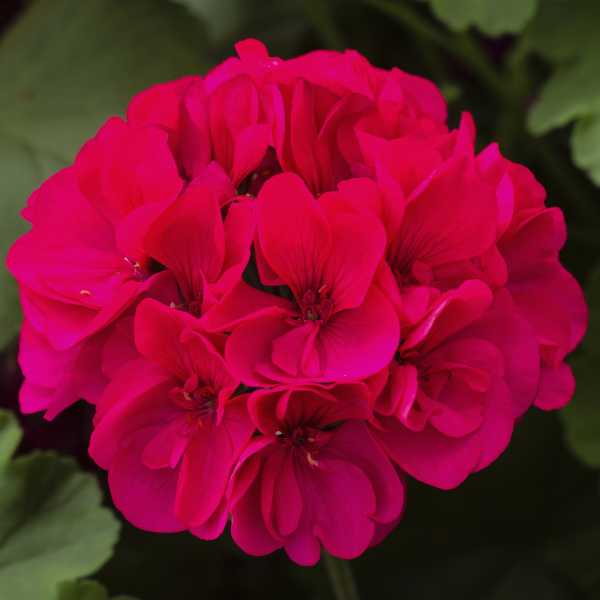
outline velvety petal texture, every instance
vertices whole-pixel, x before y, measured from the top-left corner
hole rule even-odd
[[[133,98],[123,118],[111,117],[81,149],[72,165],[51,176],[30,196],[21,214],[32,226],[10,249],[6,265],[17,280],[24,314],[18,358],[25,378],[19,397],[22,413],[42,412],[51,420],[80,398],[96,405],[89,454],[106,471],[114,504],[136,527],[157,532],[188,531],[206,540],[218,537],[230,519],[233,539],[246,552],[261,556],[282,548],[299,565],[315,565],[324,548],[338,558],[354,558],[381,541],[399,524],[405,507],[406,473],[429,485],[449,490],[495,460],[506,448],[522,416],[533,406],[548,411],[567,405],[576,385],[566,358],[586,334],[587,309],[579,283],[558,261],[567,234],[562,211],[545,205],[546,192],[528,169],[503,158],[495,142],[477,155],[475,121],[467,111],[451,131],[446,102],[434,83],[398,69],[379,70],[356,51],[317,51],[285,61],[271,55],[260,41],[249,39],[235,44],[236,53],[202,77],[194,75],[154,86]]]
[[[248,402],[250,413],[262,436],[254,438],[242,456],[231,481],[228,492],[232,507],[232,535],[241,548],[252,554],[263,555],[283,546],[291,559],[302,565],[313,565],[320,559],[321,546],[334,555],[343,558],[352,558],[362,554],[373,538],[376,523],[389,523],[400,515],[404,502],[404,486],[391,464],[370,434],[363,420],[370,414],[370,392],[366,385],[358,383],[323,386],[289,386],[253,392]],[[341,426],[328,427],[342,420]]]
[[[92,435],[90,454],[100,465],[109,470],[109,481],[120,501],[117,506],[135,525],[153,531],[169,531],[186,528],[201,532],[202,527],[221,507],[231,469],[255,429],[248,415],[245,395],[232,397],[239,383],[229,372],[220,351],[224,346],[223,335],[203,333],[193,316],[150,299],[143,301],[135,313],[135,345],[144,358],[127,364],[119,370],[100,401],[98,410],[103,413]],[[136,491],[135,485],[128,494],[123,482],[128,475],[146,482],[147,491]],[[171,510],[171,519],[168,523],[153,512],[159,499],[154,494],[160,494],[160,501]],[[129,365],[144,373],[144,379],[131,378]],[[145,502],[137,502],[132,496],[135,492],[147,495]],[[220,518],[221,528],[206,528],[218,536],[226,522]],[[129,441],[134,437],[139,443],[130,448]]]

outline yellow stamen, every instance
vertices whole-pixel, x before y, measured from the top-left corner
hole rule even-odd
[[[87,290],[81,290],[80,293],[82,295],[86,295],[91,296],[91,292]]]
[[[310,452],[307,452],[307,459],[309,463],[313,466],[318,466],[318,461],[314,460],[313,457]]]

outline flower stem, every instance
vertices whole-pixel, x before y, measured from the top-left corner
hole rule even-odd
[[[352,572],[349,561],[332,556],[323,547],[322,554],[329,576],[336,600],[360,600],[358,590]]]

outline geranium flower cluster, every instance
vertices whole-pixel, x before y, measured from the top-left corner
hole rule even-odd
[[[33,226],[13,247],[6,262],[20,286],[24,314],[19,359],[26,378],[19,396],[23,412],[45,411],[49,420],[79,398],[98,405],[89,454],[107,471],[114,504],[137,527],[158,532],[189,531],[205,540],[220,536],[230,515],[233,539],[246,552],[261,556],[282,547],[294,561],[307,566],[319,560],[321,546],[335,556],[352,559],[383,539],[400,520],[405,504],[405,472],[430,485],[448,490],[494,461],[507,446],[515,424],[532,404],[547,410],[566,405],[575,385],[565,358],[585,334],[587,312],[579,285],[557,260],[566,231],[561,210],[544,206],[545,191],[528,170],[501,157],[496,143],[475,155],[475,126],[466,112],[457,130],[448,130],[446,103],[434,83],[401,71],[375,69],[357,52],[318,51],[289,61],[272,58],[260,42],[247,40],[237,45],[239,58],[230,58],[204,77],[190,77],[149,89],[132,100],[125,120],[112,117],[82,149],[72,166],[49,178],[30,198],[22,214]]]

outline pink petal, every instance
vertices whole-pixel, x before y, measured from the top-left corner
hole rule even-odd
[[[299,377],[316,378],[322,375],[318,354],[314,346],[315,339],[319,331],[319,325],[309,321],[303,325],[293,328],[282,336],[272,341],[273,351],[271,357],[274,364],[292,377]]]
[[[219,205],[213,191],[206,188],[199,188],[178,198],[155,222],[144,239],[144,247],[148,254],[172,270],[182,290],[184,296],[188,302],[196,301],[201,290],[200,270],[209,282],[216,281],[221,271],[225,254],[224,233]]]
[[[271,453],[264,465],[262,474],[261,495],[261,504],[262,516],[271,535],[276,539],[280,539],[294,532],[297,527],[302,512],[303,504],[302,497],[295,473],[295,462],[292,449],[288,448]]]
[[[236,193],[235,188],[230,178],[220,165],[212,160],[189,184],[185,191],[188,193],[198,188],[208,188],[212,189],[216,196],[220,206],[222,206],[235,197]]]
[[[369,479],[375,493],[377,507],[371,518],[379,522],[390,522],[397,518],[404,506],[405,500],[404,488],[394,468],[385,454],[371,436],[367,427],[360,419],[349,419],[334,430],[335,434],[331,441],[322,449],[323,458],[332,456],[351,463],[362,469]]]
[[[483,422],[481,402],[482,393],[472,389],[460,379],[450,377],[440,392],[437,400],[431,399],[425,393],[418,395],[418,404],[423,412],[429,412],[428,422],[444,435],[455,438],[463,437],[477,430]]]
[[[211,286],[213,292],[219,298],[229,291],[240,278],[251,256],[250,247],[255,235],[255,218],[253,213],[248,207],[234,203],[230,207],[224,222],[224,232],[225,254],[222,267],[222,271],[217,282]]]
[[[168,137],[167,132],[149,127],[130,131],[120,142],[103,165],[100,172],[100,177],[104,198],[124,215],[146,202],[142,188],[135,174],[135,168],[142,164],[153,166],[169,175],[177,176],[177,166],[167,145]]]
[[[419,352],[423,355],[445,339],[473,322],[482,315],[492,302],[493,297],[490,289],[484,284],[477,280],[468,280],[461,285],[458,290],[447,293],[429,309],[429,313],[420,325],[407,336],[402,345],[403,350],[418,346]]]
[[[379,220],[375,217],[359,216],[341,213],[333,217],[329,222],[331,230],[332,240],[331,252],[326,261],[322,276],[322,280],[330,289],[335,312],[360,306],[372,282],[376,270],[385,249],[385,231]]]
[[[562,308],[569,320],[571,332],[569,351],[574,349],[581,340],[587,328],[588,312],[581,287],[575,278],[556,260],[552,260],[537,264],[520,270],[511,274],[507,286],[511,293],[530,291],[543,293],[554,299]]]
[[[266,527],[261,513],[261,494],[262,472],[253,478],[243,494],[232,506],[232,522],[231,531],[232,537],[236,544],[244,551],[255,556],[264,556],[283,546],[282,542],[272,537]],[[257,453],[242,469],[251,469],[255,474],[261,462],[261,455]]]
[[[225,493],[230,474],[232,453],[232,445],[225,427],[216,425],[216,421],[212,420],[199,429],[188,445],[183,457],[177,489],[177,495],[175,505],[176,518],[188,527],[197,527],[206,521],[218,507]]]
[[[519,228],[508,244],[503,244],[501,239],[499,248],[507,264],[509,274],[522,268],[536,264],[548,258],[554,258],[557,252],[563,247],[566,240],[566,229],[563,212],[559,208],[553,207],[542,211],[525,222]]]
[[[335,313],[320,330],[315,342],[323,372],[322,379],[326,381],[339,381],[364,378],[374,374],[388,364],[397,349],[399,341],[399,327],[392,307],[379,290],[372,284],[367,293],[363,303],[360,307]]]
[[[136,281],[130,280],[119,288],[102,309],[96,310],[85,307],[56,302],[49,304],[45,322],[45,332],[48,340],[56,349],[63,350],[69,348],[82,339],[100,330],[123,313],[134,300],[136,296],[149,283],[141,284]]]
[[[241,280],[237,282],[229,292],[212,308],[201,318],[200,325],[210,331],[231,331],[248,319],[270,314],[277,315],[284,313],[298,313],[295,304],[288,300],[257,290]]]
[[[128,260],[133,261],[137,261],[141,263],[149,263],[148,256],[143,246],[143,240],[149,228],[164,211],[170,206],[170,201],[161,201],[139,207],[128,214],[119,224],[116,230],[116,242],[119,249]]]
[[[438,167],[425,186],[416,190],[414,199],[408,199],[403,221],[398,235],[392,243],[388,252],[388,262],[402,273],[406,273],[416,260],[432,266],[474,257],[482,253],[495,242],[497,219],[497,202],[493,190],[483,183],[473,170],[468,160],[461,156],[455,156]]]
[[[413,432],[400,423],[396,418],[381,416],[379,420],[384,430],[377,430],[371,427],[372,434],[380,441],[394,461],[409,474],[427,484],[443,489],[451,489],[462,483],[479,462],[483,447],[481,438],[475,433],[459,438],[449,437],[439,432],[429,423],[421,432]]]
[[[425,141],[413,136],[407,136],[389,142],[378,158],[378,169],[383,169],[399,184],[405,197],[408,198],[415,189],[438,167],[443,163],[442,158],[439,152]]]
[[[141,456],[144,446],[157,433],[158,427],[148,427],[132,433],[128,445],[118,450],[110,462],[108,480],[114,504],[132,524],[141,529],[158,532],[172,532],[181,531],[186,528],[176,518],[173,513],[176,487],[180,469],[149,469],[142,463]]]
[[[181,409],[181,415],[163,427],[150,441],[146,446],[142,454],[142,461],[148,468],[155,469],[167,467],[173,468],[177,467],[183,454],[191,439],[189,435],[183,435],[183,431],[189,429],[188,413]]]
[[[510,440],[514,425],[513,407],[510,389],[501,378],[493,377],[489,388],[483,395],[482,403],[483,413],[483,422],[477,433],[483,443],[481,456],[473,471],[477,471],[491,464],[506,448]]]
[[[520,416],[530,407],[536,392],[539,369],[537,343],[533,332],[524,319],[514,312],[507,310],[489,311],[470,326],[455,334],[455,338],[476,337],[492,343],[502,352],[504,359],[504,378],[511,391],[515,419]]]
[[[386,229],[388,244],[397,232],[400,226],[404,212],[404,198],[402,194],[395,196],[388,194],[383,194],[378,185],[370,179],[364,178],[355,178],[338,183],[338,187],[340,191],[350,194],[362,199],[371,209],[381,221]]]
[[[135,388],[140,393],[158,384],[166,382],[167,386],[173,387],[174,381],[171,373],[158,365],[142,357],[140,357],[124,364],[118,371],[118,376],[113,376],[103,393],[96,407],[96,413],[93,420],[94,427],[101,421],[108,412]]]
[[[144,380],[120,396],[119,400],[106,412],[101,420],[95,423],[96,427],[91,437],[89,451],[91,456],[97,464],[103,468],[108,468],[111,461],[120,448],[128,448],[123,442],[133,432],[145,428],[152,428],[153,434],[144,442],[144,446],[167,424],[181,416],[181,408],[172,403],[167,395],[177,382],[161,373],[147,376]],[[143,448],[139,448],[139,459],[141,464]],[[106,390],[109,394],[115,390]],[[102,398],[99,408],[104,402]]]
[[[334,556],[347,559],[358,557],[368,546],[374,534],[374,522],[370,517],[376,511],[376,497],[371,482],[362,469],[344,459],[330,459],[327,464],[335,470],[312,469],[300,462],[296,473],[304,502],[304,508],[297,530],[285,541],[285,548],[290,558],[299,564],[306,566],[316,563],[320,556],[320,543]]]
[[[312,427],[320,429],[330,424],[348,419],[368,419],[371,415],[368,387],[362,383],[343,383],[339,384],[321,385],[313,384],[280,386],[275,388],[254,390],[248,401],[248,410],[253,422],[263,434],[274,435],[282,428],[282,422],[302,424],[308,424]]]
[[[185,173],[189,176],[194,177],[201,173],[209,164],[211,157],[211,148],[209,114],[209,104],[204,81],[199,77],[187,89],[184,96],[181,117],[179,153],[179,158],[184,168]]]
[[[55,388],[51,387],[45,387],[35,383],[28,379],[25,379],[22,384],[19,390],[19,408],[23,414],[30,414],[47,409],[55,392]],[[78,401],[76,397],[73,402]]]
[[[171,308],[151,299],[145,299],[139,306],[136,313],[135,330],[136,347],[143,355],[167,369],[184,382],[193,374],[197,374],[201,382],[205,385],[217,386],[217,391],[224,385],[237,386],[229,375],[223,359],[208,339],[202,336],[197,319],[186,313]]]
[[[559,365],[558,369],[554,369],[542,361],[540,372],[539,389],[534,402],[535,406],[543,410],[552,410],[564,407],[570,400],[575,389],[575,381],[570,367],[567,363],[563,362]]]
[[[272,124],[253,124],[246,127],[238,134],[235,140],[234,158],[231,176],[234,186],[238,186],[259,164],[263,158],[267,150],[272,130]]]
[[[417,374],[417,368],[413,365],[398,365],[391,373],[386,386],[376,400],[374,408],[380,414],[388,416],[393,414],[398,410],[398,417],[407,419],[415,399],[418,387]]]
[[[520,313],[530,324],[538,339],[540,356],[546,363],[555,368],[561,363],[571,346],[571,332],[569,318],[558,302],[549,295],[536,291],[525,291],[513,293],[513,297]]]
[[[255,203],[259,240],[265,258],[274,271],[290,286],[296,298],[301,298],[308,289],[318,290],[325,262],[331,250],[331,233],[326,219],[314,198],[300,178],[296,174],[284,173],[269,179],[260,191]]]
[[[205,540],[213,540],[220,536],[227,524],[229,516],[229,503],[224,495],[220,504],[214,512],[202,525],[188,529],[193,535]]]
[[[226,360],[232,372],[247,385],[262,387],[272,385],[273,380],[265,376],[256,371],[256,366],[264,364],[270,365],[273,351],[273,341],[283,336],[296,327],[286,322],[284,318],[280,316],[263,314],[263,315],[247,320],[237,327],[230,336],[226,349]],[[284,381],[292,377],[275,367],[280,373],[281,378],[274,381]]]

